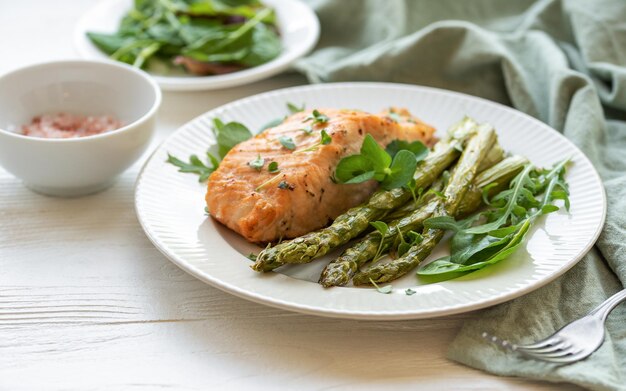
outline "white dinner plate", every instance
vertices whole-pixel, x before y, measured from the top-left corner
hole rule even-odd
[[[315,45],[319,37],[320,27],[317,17],[310,7],[298,0],[263,0],[263,3],[275,9],[283,47],[281,54],[270,62],[251,68],[227,74],[210,76],[176,75],[161,75],[153,74],[160,87],[165,90],[206,90],[238,86],[270,77],[287,69],[294,61],[308,53]],[[74,41],[76,49],[81,56],[88,59],[108,59],[107,55],[98,49],[86,36],[87,31],[106,33],[116,32],[120,21],[132,6],[133,0],[103,0],[88,11],[79,21],[74,32]]]
[[[202,115],[180,128],[159,147],[145,165],[137,182],[135,200],[138,217],[147,235],[159,250],[181,268],[207,283],[243,298],[286,309],[327,316],[366,319],[403,319],[433,317],[479,309],[509,300],[534,290],[556,278],[574,265],[593,245],[603,225],[606,208],[605,194],[598,174],[580,150],[556,131],[541,122],[511,108],[472,96],[430,88],[386,83],[339,83],[297,87],[269,92],[233,102]],[[374,112],[390,106],[406,107],[417,116],[436,127],[440,136],[454,123],[466,115],[495,126],[502,146],[513,153],[524,155],[537,165],[549,166],[570,156],[572,163],[566,177],[571,189],[571,213],[562,210],[542,218],[528,236],[527,245],[505,261],[454,280],[429,284],[423,283],[412,273],[394,282],[392,294],[382,294],[371,288],[340,287],[325,289],[316,283],[321,269],[336,253],[303,266],[294,266],[278,273],[260,274],[252,271],[246,255],[261,250],[206,215],[204,211],[206,185],[198,183],[197,176],[178,172],[176,167],[166,163],[167,153],[186,158],[191,154],[202,156],[215,141],[211,131],[211,118],[218,117],[225,121],[239,121],[253,129],[259,129],[264,123],[286,114],[285,102],[305,103],[307,108],[356,108]],[[445,255],[446,245],[442,242],[429,259]],[[417,292],[409,297],[404,292],[409,287]]]

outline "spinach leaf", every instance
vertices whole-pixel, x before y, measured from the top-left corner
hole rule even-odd
[[[417,273],[423,276],[442,275],[451,278],[458,276],[458,273],[469,272],[483,268],[507,258],[519,248],[533,223],[539,216],[557,211],[560,208],[552,203],[556,200],[563,200],[566,207],[569,207],[568,186],[564,179],[566,160],[549,170],[540,170],[528,164],[511,183],[511,187],[494,196],[490,202],[491,209],[477,214],[465,220],[457,221],[450,217],[436,217],[425,220],[424,227],[450,230],[454,232],[450,246],[450,255],[434,261],[420,268]],[[487,218],[487,223],[473,226],[474,222]]]

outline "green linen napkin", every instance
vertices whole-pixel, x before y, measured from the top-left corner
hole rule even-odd
[[[615,309],[608,319],[606,341],[600,349],[586,360],[566,366],[557,366],[527,359],[504,351],[484,341],[480,335],[484,331],[517,342],[526,343],[548,336],[565,324],[583,315],[626,284],[626,0],[520,1],[480,0],[463,1],[453,0],[308,0],[321,19],[322,35],[318,47],[310,56],[298,62],[296,68],[314,82],[355,81],[384,81],[425,85],[469,93],[512,106],[541,120],[563,133],[589,157],[602,176],[608,196],[608,212],[606,225],[596,246],[580,263],[563,276],[543,288],[516,300],[482,311],[476,319],[467,322],[449,349],[449,358],[496,374],[520,376],[557,382],[569,382],[597,390],[626,390],[626,304]]]

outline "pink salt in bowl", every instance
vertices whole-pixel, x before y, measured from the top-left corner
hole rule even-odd
[[[161,102],[161,91],[152,78],[142,71],[121,63],[105,61],[70,60],[44,63],[30,66],[11,72],[0,77],[0,166],[22,180],[28,188],[44,194],[58,196],[78,196],[97,192],[110,186],[120,174],[140,158],[149,145],[155,126],[156,114]],[[31,123],[35,117],[47,114],[53,117],[61,113],[65,114],[59,119],[68,123],[82,137],[45,138],[52,132],[47,128],[36,128],[39,132],[26,132],[32,135],[25,135],[23,126]],[[106,127],[106,121],[118,121],[113,127]]]

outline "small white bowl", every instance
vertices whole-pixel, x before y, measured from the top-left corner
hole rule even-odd
[[[22,180],[26,186],[37,192],[58,196],[77,196],[97,192],[111,185],[118,176],[138,159],[148,146],[154,130],[156,113],[161,102],[161,91],[153,79],[144,72],[127,65],[110,61],[71,60],[45,63],[29,66],[12,72],[0,77],[0,164],[8,171]],[[111,115],[122,121],[126,125],[116,130],[92,136],[62,139],[30,137],[19,134],[22,125],[29,124],[34,116],[61,112],[86,115]]]

